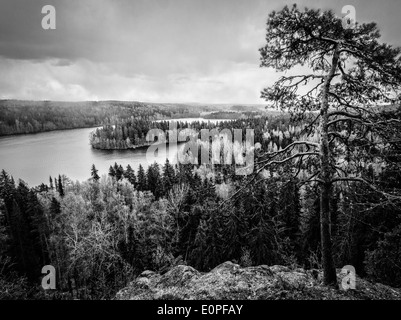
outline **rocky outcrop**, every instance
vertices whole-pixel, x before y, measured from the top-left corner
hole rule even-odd
[[[231,262],[225,262],[207,273],[202,273],[189,266],[179,265],[162,275],[151,271],[145,271],[125,288],[117,292],[116,299],[123,300],[141,300],[164,299],[169,300],[176,299],[225,300],[250,299],[254,300],[265,299],[384,299],[401,299],[401,290],[392,288],[381,284],[373,283],[357,277],[356,282],[356,289],[347,291],[324,286],[322,282],[322,272],[318,270],[291,269],[287,267],[278,265],[272,266],[262,265],[254,267],[242,267]],[[341,277],[340,270],[338,270],[339,283],[341,284]]]

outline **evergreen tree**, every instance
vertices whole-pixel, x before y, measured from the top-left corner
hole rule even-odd
[[[93,180],[97,182],[97,180],[98,182],[100,178],[98,174],[98,170],[96,168],[94,164],[92,164],[91,172],[91,176]]]
[[[143,191],[148,190],[147,188],[147,184],[145,172],[141,164],[140,164],[138,169],[137,182],[137,188],[139,191]]]
[[[298,167],[305,161],[314,161],[317,165],[307,179],[317,178],[320,188],[320,233],[324,284],[338,286],[334,260],[331,233],[331,213],[330,202],[334,186],[351,182],[369,185],[383,195],[377,181],[365,174],[363,166],[359,165],[361,159],[375,161],[386,162],[391,160],[379,151],[374,152],[365,146],[372,145],[372,137],[379,138],[383,141],[399,140],[400,128],[400,121],[388,113],[378,111],[378,105],[399,103],[401,87],[401,61],[399,57],[401,49],[379,42],[380,34],[376,24],[372,23],[355,24],[354,28],[344,28],[341,19],[330,10],[324,11],[306,8],[300,11],[295,4],[290,9],[287,5],[281,10],[270,13],[267,23],[265,47],[260,48],[262,67],[272,67],[281,72],[290,71],[269,87],[262,90],[262,97],[283,110],[289,110],[295,119],[305,119],[305,115],[311,111],[316,111],[317,116],[308,127],[309,133],[315,133],[316,142],[305,139],[298,139],[288,146],[265,155],[268,159],[262,168],[272,167],[280,158],[280,165],[298,160]],[[289,73],[298,66],[308,66],[309,70],[300,75],[294,76]],[[346,159],[347,167],[353,169],[348,171],[336,164],[337,159]],[[283,134],[279,138],[279,146],[283,146]],[[306,153],[299,149],[300,144],[307,148]],[[374,148],[380,148],[378,143]]]
[[[241,257],[242,252],[242,248],[247,245],[247,241],[246,236],[248,232],[249,228],[247,224],[247,217],[241,205],[238,209],[232,204],[225,211],[223,217],[223,235],[222,239],[223,253],[226,260],[231,260],[235,259],[238,261]]]
[[[280,220],[284,223],[285,229],[284,235],[289,238],[293,246],[298,246],[299,242],[300,232],[300,218],[301,208],[300,199],[299,188],[297,184],[298,180],[291,180],[287,182],[279,182],[280,184],[278,191],[278,208],[277,210],[280,217]]]
[[[50,211],[52,219],[54,219],[59,216],[59,215],[61,212],[61,206],[59,201],[54,197],[52,197],[50,208]]]
[[[188,259],[195,268],[199,270],[206,269],[207,260],[206,257],[206,251],[208,247],[207,238],[208,223],[205,219],[201,219],[197,228],[196,233],[193,250],[190,254]]]
[[[312,265],[312,263],[316,263],[319,261],[312,261],[311,258],[317,257],[320,259],[320,203],[318,191],[317,186],[305,186],[302,223],[301,225],[302,231],[302,249],[303,263],[309,268],[317,268],[319,264]]]
[[[65,196],[64,195],[64,191],[62,183],[61,175],[59,175],[58,180],[58,191],[61,197]]]
[[[179,163],[178,168],[177,179],[179,183],[186,183],[191,184],[193,181],[193,165],[191,164],[183,164]]]
[[[206,234],[204,234],[205,239],[203,241],[207,244],[206,248],[202,248],[204,251],[203,262],[201,267],[204,270],[210,269],[222,262],[224,258],[222,255],[222,239],[223,235],[222,222],[222,218],[221,214],[216,207],[214,203],[211,201],[204,206],[204,217],[206,220]]]
[[[124,176],[135,188],[137,184],[135,172],[129,164],[128,164],[125,173],[124,171]]]
[[[155,163],[149,166],[147,172],[147,189],[153,193],[156,199],[157,199],[161,196],[162,190],[162,180],[161,178],[159,165],[155,162]]]
[[[193,184],[194,188],[193,188],[196,193],[199,189],[200,189],[202,184],[202,180],[198,173],[196,171],[193,177]]]
[[[50,235],[50,231],[46,216],[42,207],[38,200],[37,196],[32,189],[28,192],[27,201],[26,213],[30,227],[30,235],[31,241],[34,251],[32,254],[36,255],[36,261],[38,261],[38,268],[49,263],[48,240]],[[40,271],[39,269],[36,269],[36,273]]]
[[[112,178],[116,177],[116,173],[114,168],[112,168],[114,167],[110,165],[109,170],[109,176],[114,177]]]
[[[119,180],[123,177],[124,173],[124,170],[122,166],[121,165],[117,165],[117,164],[115,161],[114,168],[115,176],[117,180]]]
[[[167,195],[169,191],[176,182],[176,177],[174,168],[170,163],[168,159],[167,158],[164,166],[163,169],[162,186],[163,184],[163,195]]]

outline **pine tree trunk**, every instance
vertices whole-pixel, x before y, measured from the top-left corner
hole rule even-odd
[[[321,186],[320,203],[320,224],[322,253],[322,257],[324,276],[324,284],[329,285],[337,285],[337,281],[336,272],[333,259],[332,249],[332,245],[330,227],[330,210],[329,206],[330,196],[330,186],[325,184]]]
[[[332,171],[330,167],[330,155],[328,131],[328,110],[329,106],[328,99],[328,94],[331,82],[336,71],[339,58],[339,54],[336,46],[334,53],[330,72],[326,77],[323,89],[322,96],[320,126],[320,157],[321,177],[322,183],[320,187],[320,228],[321,236],[322,258],[324,277],[324,284],[337,286],[337,280],[332,251],[332,245],[330,227],[330,207],[331,185]]]

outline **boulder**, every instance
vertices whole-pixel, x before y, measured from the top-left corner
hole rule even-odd
[[[246,267],[242,267],[237,264],[228,261],[223,263],[206,273],[202,273],[187,265],[178,265],[161,275],[152,271],[147,270],[143,272],[125,288],[117,292],[116,299],[127,300],[137,300],[160,299],[167,300],[182,299],[217,300],[258,299],[270,299],[274,300],[283,299],[317,299],[401,299],[401,290],[392,288],[381,284],[376,284],[357,277],[356,290],[345,290],[324,286],[322,282],[322,271],[317,269],[307,270],[300,268],[292,269],[288,267],[279,265],[269,266],[265,265]],[[340,286],[342,277],[338,269],[338,282]]]

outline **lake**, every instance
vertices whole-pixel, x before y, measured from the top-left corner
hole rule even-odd
[[[108,168],[116,162],[125,168],[129,163],[136,172],[140,163],[145,169],[155,161],[161,164],[165,163],[166,154],[146,158],[147,148],[132,150],[97,150],[92,148],[89,143],[89,135],[95,128],[78,129],[55,131],[34,134],[0,137],[0,170],[4,169],[13,176],[15,180],[22,179],[32,187],[43,183],[48,184],[50,174],[53,178],[63,173],[72,180],[82,181],[90,178],[91,167],[93,163],[99,171],[99,175],[108,174]],[[181,146],[169,145],[167,149],[167,156],[172,164],[177,163],[177,152]],[[189,118],[177,120],[190,122],[204,119]],[[214,119],[209,121],[215,123],[226,119]]]

